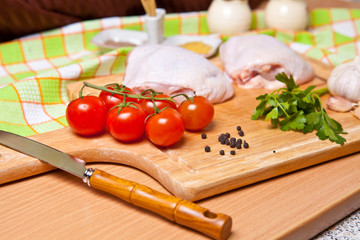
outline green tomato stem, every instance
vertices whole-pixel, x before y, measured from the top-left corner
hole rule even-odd
[[[108,89],[107,87],[103,86],[98,86],[84,81],[82,89],[81,88],[80,92],[85,88],[83,87],[88,87],[99,90],[104,91],[115,94],[118,94],[123,96],[127,98],[149,99],[158,100],[165,100],[173,102],[177,102],[170,97],[168,98],[164,98],[154,97],[154,94],[158,94],[158,92],[156,92],[152,89],[148,89],[144,91],[143,92],[143,93],[149,91],[152,93],[151,96],[147,97],[140,94],[131,94],[114,90]],[[79,92],[80,97],[82,94],[83,93],[80,93]],[[105,86],[109,86],[112,84],[109,84]]]
[[[183,93],[178,93],[180,94],[177,94],[170,97],[173,98],[180,96],[184,96],[187,100],[190,100],[193,104],[193,98],[188,96],[189,95],[187,95]]]
[[[83,96],[82,95],[83,90],[85,87],[85,85],[83,85],[79,92],[79,97],[81,100]]]
[[[151,89],[147,89],[143,91],[139,94],[141,95],[145,94],[147,92],[151,92],[151,96],[152,95],[162,94],[164,92],[156,92],[155,90]]]

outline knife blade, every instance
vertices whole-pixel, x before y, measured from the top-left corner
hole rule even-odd
[[[202,233],[214,239],[227,239],[231,232],[232,222],[232,218],[226,214],[218,213],[214,213],[209,210],[194,203],[174,196],[165,194],[152,189],[140,184],[117,177],[99,169],[86,168],[84,160],[75,157],[34,140],[12,133],[0,130],[0,144],[48,163],[80,178],[91,187],[101,190],[116,196],[129,203],[156,213],[176,223],[187,227]]]

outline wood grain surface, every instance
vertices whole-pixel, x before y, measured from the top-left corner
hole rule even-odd
[[[0,205],[0,239],[122,239],[126,240],[141,239],[177,239],[182,240],[195,239],[208,239],[205,236],[167,221],[151,213],[123,202],[115,197],[90,189],[75,177],[58,170],[0,185],[1,200]],[[355,170],[360,168],[360,154],[358,153],[263,181],[196,202],[214,211],[226,213],[232,216],[234,223],[230,240],[245,239],[285,239],[300,240],[307,239],[322,231],[360,207],[360,171]],[[147,174],[131,167],[115,164],[88,164],[108,171],[115,175],[144,184],[159,191],[168,193],[157,181]],[[319,7],[360,7],[360,3],[334,0],[325,1],[317,0],[307,0],[310,8]],[[49,166],[36,161],[34,167],[28,166],[24,168],[32,175],[35,168],[40,172],[51,170]]]
[[[314,133],[306,134],[291,131],[285,132],[272,128],[270,123],[262,120],[249,120],[257,104],[255,97],[267,91],[262,89],[245,90],[235,86],[235,97],[228,101],[215,105],[215,114],[213,122],[203,130],[208,135],[207,139],[201,139],[201,132],[186,132],[182,140],[172,147],[166,148],[158,148],[144,138],[137,142],[129,144],[117,141],[108,134],[104,133],[94,137],[82,137],[75,134],[68,128],[58,130],[33,136],[34,139],[80,158],[88,162],[115,162],[132,166],[142,170],[155,178],[176,196],[192,201],[204,198],[293,171],[353,153],[360,150],[360,121],[348,113],[335,113],[329,111],[329,115],[341,123],[346,131],[346,144],[342,146],[328,141],[320,141]],[[46,165],[31,157],[25,157],[21,154],[1,146],[2,157],[0,159],[0,184],[39,173],[47,169]],[[220,144],[217,139],[220,134],[228,132],[238,139],[236,128],[239,124],[245,133],[242,139],[248,142],[251,147],[236,150],[236,155],[230,155],[231,148]],[[101,85],[105,82],[121,81],[122,74],[109,77],[86,80],[91,83]],[[81,83],[68,84],[68,93],[77,92]],[[327,84],[317,77],[309,84],[323,87]],[[204,152],[204,146],[211,146],[211,153]],[[225,155],[221,156],[218,151],[225,149]],[[218,65],[218,58],[214,60]],[[316,65],[316,61],[310,64]],[[326,97],[322,100],[326,102]]]
[[[140,239],[167,240],[173,239],[182,240],[194,239],[192,240],[209,239],[203,235],[189,229],[181,227],[168,221],[163,218],[122,201],[115,197],[88,187],[78,178],[59,170],[1,185],[0,190],[1,197],[0,206],[0,240],[13,239],[113,239],[136,240]],[[213,211],[228,214],[233,218],[233,227],[229,240],[254,240],[284,239],[299,240],[308,239],[315,235],[360,207],[360,171],[355,170],[360,168],[360,154],[356,154],[267,180],[196,202],[200,205]],[[112,174],[129,180],[138,182],[161,192],[168,193],[157,181],[145,173],[124,165],[108,164],[88,164],[92,167],[102,169]]]

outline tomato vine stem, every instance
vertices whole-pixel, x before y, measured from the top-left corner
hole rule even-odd
[[[110,93],[117,94],[124,96],[126,98],[136,98],[141,99],[160,100],[165,100],[170,101],[176,103],[176,102],[173,98],[173,97],[166,98],[162,98],[154,96],[155,95],[160,93],[152,89],[147,89],[142,92],[139,94],[131,94],[119,91],[120,90],[113,90],[108,88],[107,86],[117,85],[120,86],[120,85],[116,83],[114,84],[108,84],[104,86],[100,86],[92,84],[87,82],[83,82],[83,86],[80,91],[79,94],[80,97],[82,97],[82,92],[85,87],[89,87],[95,89],[108,92]],[[150,96],[146,96],[142,95],[144,93],[149,92],[147,91],[151,92],[151,94]],[[188,99],[189,97],[185,94],[180,94],[186,97]],[[120,89],[124,89],[126,92],[125,87],[123,88],[121,87]]]

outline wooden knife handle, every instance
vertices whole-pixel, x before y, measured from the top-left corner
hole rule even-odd
[[[221,240],[227,238],[231,232],[232,220],[230,216],[224,214],[211,212],[207,209],[200,206],[192,202],[184,200],[174,196],[165,194],[152,189],[138,183],[122,179],[107,173],[101,170],[96,169],[92,174],[89,180],[90,185],[95,188],[112,194],[132,204],[156,213],[172,221],[198,231],[212,238]]]

